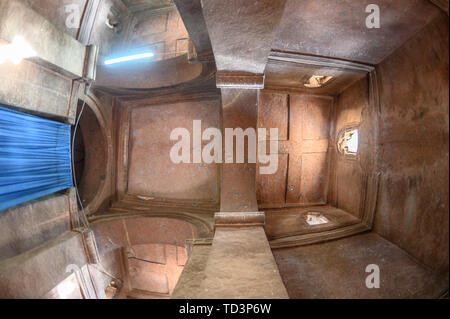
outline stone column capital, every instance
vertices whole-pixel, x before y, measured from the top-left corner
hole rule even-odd
[[[265,212],[217,212],[214,217],[215,223],[215,227],[231,227],[235,228],[248,227],[265,227]]]

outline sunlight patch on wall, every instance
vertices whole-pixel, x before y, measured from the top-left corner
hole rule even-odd
[[[350,129],[343,131],[340,135],[338,141],[338,149],[341,154],[346,154],[355,155],[358,153],[359,145],[359,133],[357,129]]]
[[[26,40],[23,37],[15,36],[12,43],[8,44],[0,45],[0,64],[5,63],[3,62],[9,61],[17,65],[24,59],[36,56],[36,52]]]
[[[306,222],[311,226],[321,225],[329,223],[329,221],[323,214],[316,212],[311,212],[306,215]]]
[[[308,79],[308,80],[304,85],[305,87],[310,88],[319,88],[323,86],[333,79],[333,77],[331,76],[327,76],[313,75],[313,76]]]

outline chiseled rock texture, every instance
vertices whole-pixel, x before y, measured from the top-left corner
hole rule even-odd
[[[207,299],[275,299],[280,298],[285,299],[289,297],[279,274],[279,272],[262,227],[245,229],[244,228],[232,229],[221,228],[217,229],[206,266],[204,272],[204,278],[200,286],[198,293],[194,298]]]
[[[437,276],[429,269],[419,264],[416,260],[394,245],[372,232],[367,234],[360,235],[320,244],[275,250],[274,255],[289,296],[294,299],[339,298],[359,298],[363,299],[380,298],[402,299],[407,298],[440,298],[448,289],[448,279]],[[380,271],[380,289],[367,289],[366,284],[366,279],[369,274],[364,271],[369,264],[378,264]]]

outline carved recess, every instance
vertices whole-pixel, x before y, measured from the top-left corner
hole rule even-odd
[[[127,48],[138,48],[151,50],[155,55],[153,61],[157,61],[174,58],[188,53],[189,40],[189,36],[183,22],[175,5],[170,3],[165,6],[152,8],[148,8],[137,11],[131,9],[132,17],[130,27],[128,30],[124,44]]]
[[[263,176],[257,176],[258,198],[260,207],[271,207],[270,211],[284,211],[290,206],[289,202],[293,197],[289,196],[289,192],[297,188],[289,182],[289,174],[295,174],[295,164],[292,170],[289,165],[289,161],[297,151],[302,149],[301,140],[295,141],[292,129],[305,128],[303,124],[296,124],[291,104],[297,100],[315,98],[304,91],[286,87],[280,88],[271,87],[270,90],[261,91],[259,110],[259,126],[279,127],[279,133],[280,154],[279,161],[280,165],[279,171],[275,176],[268,179]],[[306,233],[288,233],[269,240],[273,249],[288,247],[306,245],[345,237],[371,230],[377,202],[380,173],[369,169],[361,176],[360,201],[356,216],[358,222],[346,223],[334,228],[326,228],[326,230]],[[377,140],[376,124],[379,113],[379,95],[374,67],[362,64],[325,58],[310,57],[299,54],[280,52],[272,52],[269,59],[318,67],[325,73],[327,68],[338,70],[357,72],[365,72],[368,85],[367,101],[368,111],[373,118],[374,123],[365,125],[373,126],[373,141]],[[336,99],[330,96],[328,110],[329,117],[325,116],[332,125],[326,129],[328,133],[324,137],[324,146],[322,153],[327,154],[324,158],[325,177],[332,182],[335,178],[335,169],[329,157],[336,149],[334,134],[335,128],[332,119],[335,115],[335,109]],[[324,195],[322,202],[305,202],[303,206],[299,200],[291,206],[297,207],[315,207],[313,205],[322,205],[327,203],[329,199],[327,193],[329,181],[326,181],[322,190]],[[297,181],[300,195],[305,189],[301,181],[303,175],[299,174],[292,181]],[[313,144],[316,149],[321,144],[319,137],[323,135],[316,131]],[[352,161],[360,161],[359,155],[346,160]],[[293,159],[293,163],[302,162],[297,155],[297,160]],[[305,115],[298,117],[302,121],[306,119]],[[313,125],[312,129],[317,129],[321,125]],[[307,124],[315,122],[308,119]],[[294,142],[292,149],[288,146]],[[375,161],[375,158],[369,159],[364,160]],[[324,100],[324,95],[318,97]],[[312,152],[306,151],[307,156]],[[317,159],[312,162],[318,164]],[[321,112],[321,116],[327,113]],[[313,154],[321,150],[315,150]]]
[[[163,91],[159,97],[157,93],[152,97],[142,98],[128,98],[124,99],[116,98],[114,104],[114,120],[116,127],[115,145],[117,162],[113,192],[113,203],[109,211],[114,214],[128,215],[135,214],[146,216],[156,216],[183,219],[196,225],[201,231],[201,236],[209,236],[213,226],[213,213],[219,210],[219,183],[220,169],[218,165],[205,166],[201,164],[170,164],[168,144],[175,145],[170,140],[170,130],[166,133],[166,127],[185,127],[184,121],[189,121],[188,129],[192,124],[192,119],[201,119],[203,129],[210,127],[217,127],[216,123],[209,123],[204,116],[214,122],[215,111],[219,120],[220,111],[219,98],[216,90],[196,93],[183,93],[176,89]],[[177,187],[197,185],[205,176],[209,176],[205,183],[192,191],[190,195],[176,191]],[[147,178],[142,176],[152,168],[147,165],[166,165],[166,169],[160,168],[156,169],[161,178]],[[154,115],[159,119],[141,126],[138,118],[143,117],[152,119]],[[153,123],[164,126],[163,130],[146,128]],[[174,185],[170,182],[168,177],[168,171],[172,171],[175,175]],[[170,112],[177,114],[187,112],[184,117],[171,117]],[[158,143],[162,144],[158,148],[158,154],[152,151],[152,147]],[[139,148],[148,153],[149,157],[143,158]],[[147,136],[144,141],[139,138],[141,134]],[[166,119],[159,118],[165,114],[169,117]],[[155,155],[168,157],[159,159]],[[154,185],[164,185],[159,189]],[[141,177],[135,175],[139,170]],[[148,136],[148,129],[152,130]],[[203,114],[194,114],[199,111]],[[160,184],[163,178],[164,182]]]
[[[290,247],[307,245],[342,238],[372,230],[378,192],[380,173],[372,173],[372,174],[364,176],[365,183],[361,191],[363,200],[362,200],[359,213],[361,217],[359,222],[351,225],[347,225],[333,229],[315,233],[310,233],[299,235],[292,234],[285,237],[277,238],[270,241],[270,244],[273,249]]]
[[[328,97],[322,97],[303,94],[294,94],[268,90],[260,91],[258,118],[258,128],[278,128],[278,169],[275,175],[260,175],[258,169],[256,179],[258,203],[260,208],[291,207],[326,204],[328,182],[329,158],[328,154],[330,131],[330,122],[333,105],[333,99]],[[267,137],[267,139],[273,139],[272,135]]]
[[[84,116],[88,117],[90,113],[99,125],[95,126],[90,122],[84,123],[81,117],[79,130],[83,131],[89,129],[89,132],[82,133],[87,137],[90,134],[96,134],[95,138],[98,144],[93,143],[88,150],[92,151],[89,158],[93,161],[87,163],[94,172],[94,174],[99,174],[95,180],[92,175],[85,176],[84,180],[98,181],[97,186],[93,186],[86,183],[82,183],[77,186],[86,187],[90,190],[93,189],[93,194],[88,194],[89,200],[85,204],[84,209],[87,215],[93,214],[103,207],[109,196],[111,179],[113,168],[113,138],[110,124],[105,113],[105,107],[99,98],[97,98],[92,91],[86,93],[83,86],[78,97],[79,105],[85,102],[85,111]],[[104,163],[97,163],[98,158],[104,158]],[[86,174],[90,170],[84,170]],[[98,156],[93,156],[96,152]],[[101,166],[101,170],[97,169]]]

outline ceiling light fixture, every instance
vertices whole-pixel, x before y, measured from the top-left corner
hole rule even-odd
[[[24,59],[36,56],[36,53],[29,43],[25,41],[23,37],[15,36],[11,44],[0,45],[0,65],[8,60],[13,63],[17,65]]]
[[[118,63],[136,60],[155,57],[154,56],[154,53],[150,52],[144,52],[146,53],[137,54],[123,57],[117,58],[109,59],[105,61],[105,65],[109,65]]]

